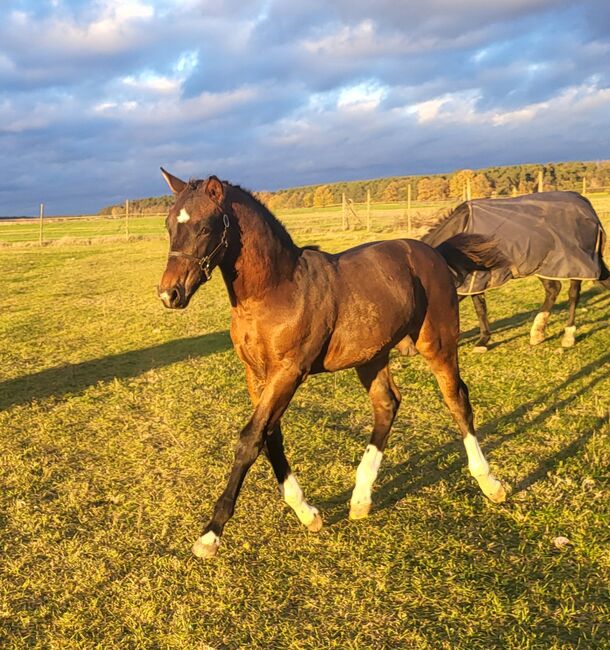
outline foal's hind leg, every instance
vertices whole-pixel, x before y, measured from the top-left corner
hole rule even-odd
[[[283,440],[280,423],[279,422],[265,440],[264,452],[271,465],[280,488],[280,492],[284,500],[295,512],[300,522],[312,532],[318,532],[323,527],[323,521],[317,509],[307,503],[297,479],[292,472],[284,451]],[[252,402],[256,406],[263,384],[255,377],[253,372],[248,367],[246,374],[248,388]]]
[[[372,486],[376,478],[389,433],[401,400],[400,393],[391,376],[389,371],[387,355],[383,358],[374,360],[365,366],[361,366],[356,369],[360,380],[369,393],[374,413],[374,426],[372,434],[356,473],[356,482],[351,499],[349,515],[351,519],[359,519],[367,517],[370,511]]]
[[[469,472],[477,481],[484,494],[493,502],[500,503],[506,499],[505,490],[500,481],[491,474],[489,466],[481,450],[475,433],[472,410],[467,387],[460,377],[457,354],[457,335],[433,328],[428,320],[422,329],[417,345],[419,352],[427,361],[436,378],[446,403],[461,432],[468,459]]]
[[[576,308],[579,301],[582,281],[578,280],[571,280],[569,290],[569,313],[568,322],[561,343],[562,347],[572,347],[575,343],[575,330],[576,332],[575,320]]]
[[[536,345],[542,343],[545,339],[545,329],[549,319],[551,309],[555,303],[561,288],[561,283],[556,280],[551,280],[539,278],[545,290],[545,299],[541,308],[536,316],[530,332],[530,345]]]

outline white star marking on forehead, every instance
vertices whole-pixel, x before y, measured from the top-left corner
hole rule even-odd
[[[190,216],[188,212],[187,212],[185,208],[182,208],[177,218],[178,223],[185,223],[189,221],[190,220]]]

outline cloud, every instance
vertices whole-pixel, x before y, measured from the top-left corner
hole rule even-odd
[[[6,0],[0,8],[0,168],[9,182],[0,187],[0,214],[31,212],[44,199],[50,212],[87,212],[117,200],[165,192],[158,170],[160,163],[185,177],[215,173],[255,189],[391,174],[424,173],[515,162],[608,157],[607,140],[602,137],[610,128],[610,14],[607,3],[597,0],[574,4],[563,0],[509,0],[505,2],[432,0],[425,3],[301,0],[256,0],[245,4],[236,0]]]

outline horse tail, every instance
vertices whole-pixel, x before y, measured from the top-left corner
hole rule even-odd
[[[606,266],[603,260],[601,260],[601,272],[599,280],[600,284],[607,289],[610,290],[610,272]]]
[[[458,276],[462,280],[470,273],[477,271],[487,271],[497,268],[509,266],[509,263],[499,248],[496,241],[487,237],[475,234],[459,233],[437,246],[436,250],[442,255],[449,266]]]

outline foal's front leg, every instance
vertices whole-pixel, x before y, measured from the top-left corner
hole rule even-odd
[[[266,440],[265,450],[273,469],[280,488],[280,492],[284,500],[294,511],[299,520],[310,532],[319,532],[323,525],[323,521],[317,509],[306,502],[301,488],[291,469],[283,449],[283,439],[279,423]]]
[[[295,512],[300,522],[312,532],[318,532],[323,527],[323,521],[317,509],[307,503],[297,480],[292,472],[284,451],[283,440],[280,423],[278,423],[266,438],[264,450],[273,470],[279,486],[280,492],[284,500]],[[255,407],[258,403],[265,383],[259,379],[250,367],[246,365],[246,376],[249,393]]]
[[[216,554],[224,527],[233,514],[236,501],[247,471],[257,458],[264,444],[266,436],[272,431],[279,421],[302,378],[302,372],[293,368],[281,370],[272,375],[263,389],[251,419],[241,432],[235,451],[234,461],[226,487],[215,506],[212,518],[204,530],[204,534],[195,542],[192,550],[196,556],[208,558]]]

